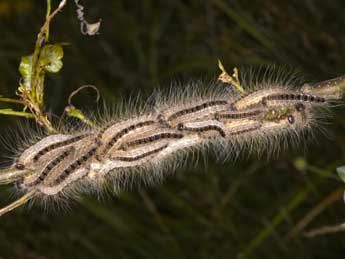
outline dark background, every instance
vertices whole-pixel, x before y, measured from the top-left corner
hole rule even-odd
[[[0,258],[242,258],[321,258],[345,258],[345,243],[344,232],[306,239],[302,233],[290,240],[286,236],[308,212],[344,186],[335,173],[335,167],[345,164],[344,109],[337,107],[329,124],[327,136],[320,134],[305,148],[291,148],[270,159],[242,155],[241,159],[220,164],[214,163],[211,155],[206,164],[201,162],[195,167],[180,170],[161,185],[110,196],[99,201],[94,197],[84,197],[80,203],[72,204],[70,210],[56,212],[36,206],[30,209],[19,209],[0,218]],[[51,42],[70,42],[65,49],[64,66],[60,74],[48,76],[46,84],[46,109],[59,116],[66,105],[69,94],[81,85],[92,84],[97,86],[106,102],[112,105],[141,93],[144,100],[156,87],[167,88],[173,82],[185,83],[192,78],[210,79],[218,75],[217,58],[221,58],[226,68],[271,65],[293,69],[312,81],[325,80],[345,73],[345,0],[244,0],[240,1],[222,0],[141,0],[85,1],[86,16],[89,21],[103,18],[101,33],[95,37],[84,37],[80,32],[72,0],[55,19],[51,28]],[[13,97],[20,77],[17,69],[21,56],[32,53],[36,36],[45,16],[45,1],[25,1],[1,0],[0,5],[0,95]],[[308,229],[345,222],[345,205],[340,197],[309,224]],[[94,91],[82,91],[73,103],[86,111],[96,110]],[[0,116],[0,132],[2,136],[17,130],[19,118]],[[14,199],[9,187],[1,187],[1,206]],[[295,166],[296,159],[304,159],[308,165],[306,170],[298,170]],[[4,164],[8,151],[0,146]],[[0,104],[0,108],[8,108],[8,104]]]

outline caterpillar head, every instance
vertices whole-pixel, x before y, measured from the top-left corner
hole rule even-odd
[[[6,169],[0,171],[0,184],[7,184],[15,182],[19,188],[27,192],[22,198],[7,207],[0,210],[0,215],[7,212],[12,209],[23,204],[36,195],[50,196],[58,194],[70,183],[79,179],[85,175],[88,171],[88,167],[91,159],[95,152],[97,145],[95,134],[89,133],[85,133],[74,136],[59,134],[48,136],[44,138],[40,141],[23,151],[15,161],[13,165]],[[25,198],[25,201],[21,200]]]
[[[31,174],[32,172],[32,171],[25,168],[24,165],[20,164],[14,164],[8,168],[1,170],[0,171],[0,184],[7,184],[18,181],[27,175]]]
[[[68,136],[62,135],[53,135],[44,138],[40,141],[24,150],[15,160],[15,161],[12,165],[5,169],[0,169],[0,184],[7,184],[16,183],[18,187],[25,190],[26,194],[14,202],[4,208],[0,209],[0,216],[24,204],[29,200],[34,197],[37,193],[36,185],[31,188],[27,188],[26,183],[29,179],[36,177],[39,173],[41,169],[44,164],[43,158],[44,154],[43,153],[49,149],[52,145],[58,141],[64,140],[68,138]]]
[[[61,154],[60,147],[61,143],[65,144],[69,144],[71,140],[72,136],[70,135],[57,134],[45,137],[36,143],[31,146],[27,148],[16,158],[14,164],[6,170],[13,173],[1,173],[0,178],[6,178],[8,182],[16,182],[18,187],[22,189],[30,189],[35,186],[31,183],[31,188],[29,188],[28,183],[35,179],[39,177],[42,172],[43,168],[47,166],[49,161],[53,160],[60,152]],[[8,179],[9,175],[10,174],[12,176]]]
[[[269,108],[265,114],[262,120],[263,130],[267,132],[275,131],[278,130],[280,134],[286,131],[297,130],[302,130],[308,127],[311,118],[311,114],[310,110],[311,108],[302,103],[291,104],[291,105],[275,107],[273,108]]]

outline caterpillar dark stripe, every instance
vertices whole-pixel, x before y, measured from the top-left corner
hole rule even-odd
[[[157,141],[163,139],[180,139],[184,137],[184,135],[183,134],[175,133],[161,133],[159,134],[158,134],[144,138],[139,139],[129,142],[123,144],[120,149],[125,150],[128,148],[133,147],[140,145],[149,143]]]
[[[33,157],[33,161],[36,162],[44,155],[48,153],[57,148],[63,147],[74,143],[77,142],[90,135],[91,134],[83,134],[71,138],[61,142],[55,143],[46,147],[41,150]]]
[[[217,102],[216,100],[214,101],[206,102],[202,104],[189,108],[179,111],[169,116],[168,119],[170,121],[175,119],[181,116],[199,111],[205,109],[209,107],[221,105],[226,105],[229,103],[226,101],[218,100]]]
[[[161,147],[148,152],[142,154],[137,156],[131,157],[116,157],[111,160],[115,160],[127,162],[131,162],[139,160],[154,154],[159,152],[165,149],[168,145],[167,143],[166,145],[165,145]]]
[[[317,96],[304,94],[274,94],[276,95],[271,95],[263,98],[262,101],[262,102],[264,105],[268,102],[266,101],[299,101],[308,102],[323,103],[325,102],[325,98]]]
[[[52,186],[57,185],[61,183],[71,174],[78,169],[84,164],[92,157],[94,156],[99,146],[97,143],[95,146],[94,146],[90,149],[83,155],[80,157],[75,161],[68,166],[57,178],[52,185]]]
[[[74,151],[75,151],[75,147],[71,147],[61,153],[60,155],[50,162],[48,164],[43,170],[37,179],[33,182],[29,184],[26,184],[27,187],[31,187],[39,184],[45,180],[45,179],[52,170],[58,165]]]
[[[229,119],[231,120],[248,118],[257,116],[263,113],[263,110],[258,109],[258,110],[249,111],[235,112],[237,111],[225,113],[216,113],[214,117],[215,117],[216,120]]]
[[[103,154],[107,153],[115,144],[118,140],[130,132],[136,129],[154,124],[156,122],[154,121],[150,120],[148,121],[140,122],[132,125],[128,127],[123,129],[112,137],[111,139],[106,145],[102,153]]]
[[[187,127],[182,123],[181,122],[178,126],[178,129],[182,131],[188,131],[202,133],[200,132],[213,131],[218,131],[218,132],[222,137],[226,137],[226,133],[224,131],[221,127],[215,125],[211,125],[200,127]]]

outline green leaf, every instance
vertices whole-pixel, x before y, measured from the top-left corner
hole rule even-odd
[[[68,116],[76,118],[80,120],[86,124],[87,125],[91,126],[93,128],[97,128],[97,126],[91,121],[86,117],[85,116],[82,112],[82,111],[71,105],[65,108],[65,112],[66,111]]]
[[[10,98],[2,97],[2,95],[0,95],[0,102],[12,103],[23,104],[25,103],[21,100],[15,99]]]
[[[0,114],[7,115],[15,116],[19,116],[27,118],[35,118],[35,116],[31,113],[24,112],[20,111],[14,111],[14,110],[10,108],[6,108],[4,109],[0,109]]]
[[[53,44],[50,44],[46,45],[42,48],[39,62],[41,67],[43,67],[45,71],[52,73],[56,73],[60,71],[63,66],[62,57],[63,59],[64,52],[63,54],[63,49],[61,44],[57,44],[51,45]]]
[[[30,56],[23,56],[21,59],[21,61],[19,67],[19,71],[22,76],[23,80],[23,84],[26,90],[30,90],[31,89],[31,85],[32,67],[32,55],[28,55]]]

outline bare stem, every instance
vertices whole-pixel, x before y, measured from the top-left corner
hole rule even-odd
[[[319,215],[329,206],[335,202],[341,199],[344,190],[343,189],[339,189],[335,191],[334,191],[325,198],[316,206],[302,218],[290,232],[287,236],[288,240],[294,237],[299,233]]]
[[[344,232],[345,230],[345,223],[342,224],[333,226],[326,226],[319,228],[311,230],[305,233],[305,236],[309,238],[326,234],[328,234],[340,232]]]
[[[26,203],[35,196],[36,192],[36,190],[32,190],[24,195],[20,198],[15,201],[7,206],[0,209],[0,216],[1,216],[11,211],[20,206],[24,205]]]

